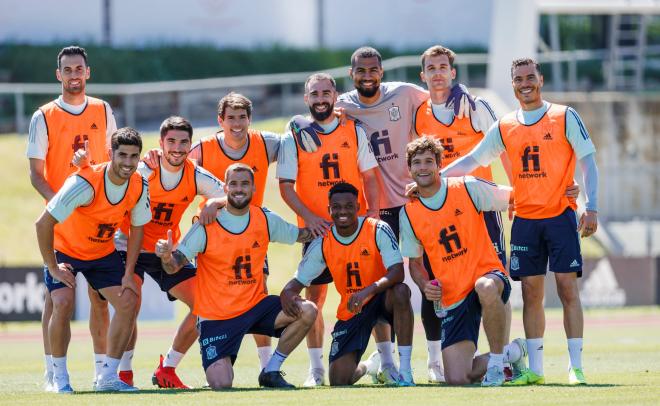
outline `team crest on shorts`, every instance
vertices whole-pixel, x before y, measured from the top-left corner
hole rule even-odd
[[[399,107],[397,106],[393,106],[389,108],[389,111],[390,121],[396,121],[400,120],[401,117]]]
[[[339,344],[337,341],[333,341],[331,345],[330,354],[330,356],[332,356],[336,355],[339,350]]]
[[[519,259],[514,255],[511,256],[510,265],[510,269],[514,271],[520,270],[519,269]]]
[[[207,360],[211,360],[217,357],[218,354],[217,353],[216,347],[213,345],[212,345],[206,348],[206,356]]]

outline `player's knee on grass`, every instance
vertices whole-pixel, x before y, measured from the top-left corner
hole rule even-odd
[[[450,369],[448,370],[445,366],[445,380],[448,385],[467,385],[472,383],[468,376],[467,371],[453,371]]]
[[[55,290],[51,293],[53,314],[55,314],[61,317],[69,317],[73,314],[74,306],[75,299],[73,290],[69,288],[63,288]]]
[[[232,388],[234,374],[232,365],[229,357],[225,357],[216,361],[206,369],[206,378],[210,388],[216,390]]]
[[[482,306],[490,304],[499,299],[501,294],[500,290],[496,281],[490,278],[485,277],[481,277],[476,281],[475,286],[475,291],[476,291]]]

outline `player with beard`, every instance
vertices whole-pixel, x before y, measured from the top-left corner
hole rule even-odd
[[[29,162],[31,184],[47,202],[59,191],[68,176],[75,172],[76,168],[71,163],[72,156],[87,143],[91,162],[95,164],[107,161],[110,139],[116,128],[113,112],[107,102],[86,95],[86,81],[91,77],[85,49],[77,46],[68,46],[58,53],[56,76],[62,85],[62,94],[56,99],[40,107],[33,115],[30,124],[27,151]],[[95,378],[99,374],[106,351],[106,341],[109,319],[107,303],[89,286],[88,293],[91,305],[89,321],[89,327],[93,343],[95,363]],[[53,304],[50,295],[46,294],[45,304],[42,315],[42,328],[46,370],[44,388],[49,391],[58,389],[53,385],[53,367],[48,333]]]
[[[123,128],[116,131],[111,138],[111,161],[82,169],[67,179],[62,187],[49,202],[46,209],[36,223],[36,228],[40,251],[46,265],[45,282],[54,304],[49,333],[53,357],[54,377],[57,393],[72,393],[66,363],[66,355],[70,338],[70,320],[74,305],[75,275],[82,272],[90,286],[111,303],[115,311],[108,333],[108,350],[95,384],[96,391],[134,391],[138,389],[119,380],[118,371],[120,360],[132,333],[139,295],[135,280],[134,269],[142,241],[144,224],[151,220],[148,185],[145,179],[136,172],[142,146],[142,141],[137,131],[131,128]],[[116,229],[126,216],[130,216],[130,236],[127,246],[127,257],[125,263],[114,247],[113,237]]]
[[[156,253],[161,259],[164,270],[174,275],[197,256],[197,281],[193,313],[198,317],[199,339],[203,365],[209,385],[214,389],[230,388],[233,383],[233,368],[244,334],[256,334],[279,337],[277,349],[259,376],[259,386],[286,388],[294,386],[285,381],[280,368],[285,359],[302,340],[315,320],[317,311],[315,305],[309,301],[300,301],[300,311],[293,315],[284,313],[278,296],[268,295],[263,288],[264,262],[270,241],[290,244],[312,240],[312,234],[307,228],[300,229],[266,209],[250,204],[255,189],[253,170],[245,164],[237,163],[229,166],[225,176],[225,191],[227,195],[227,206],[221,210],[210,225],[202,225],[200,221],[194,224],[174,251],[171,229],[166,240],[159,240],[156,245]]]
[[[401,365],[397,382],[400,386],[414,386],[410,361],[412,349],[412,335],[414,318],[410,302],[410,290],[403,282],[404,277],[403,260],[398,249],[398,244],[389,226],[385,223],[373,218],[359,216],[359,191],[351,184],[341,182],[330,188],[328,210],[335,225],[324,237],[315,239],[308,249],[293,279],[287,283],[280,296],[286,313],[295,314],[301,290],[329,268],[335,286],[341,297],[337,312],[337,320],[332,335],[333,339],[330,352],[330,385],[352,385],[367,373],[375,375],[379,367],[370,359],[364,362],[359,362],[367,347],[372,329],[380,319],[385,319],[394,327],[397,337]]]
[[[299,227],[305,226],[317,237],[325,236],[330,227],[331,219],[327,210],[328,202],[327,193],[333,185],[342,182],[348,182],[357,186],[360,205],[360,214],[374,217],[378,216],[378,187],[376,181],[376,172],[377,164],[369,145],[365,131],[353,120],[349,119],[342,126],[334,113],[334,105],[337,99],[336,82],[330,75],[322,73],[312,75],[306,80],[304,99],[315,124],[319,127],[318,136],[322,139],[321,146],[314,152],[303,152],[303,146],[289,133],[284,136],[278,159],[277,173],[282,198],[297,215]],[[328,270],[314,280],[306,290],[305,297],[315,303],[319,310],[317,319],[307,338],[307,342],[310,359],[310,372],[304,386],[324,385],[325,368],[322,362],[324,325],[322,311],[327,291],[327,284],[333,280]],[[303,246],[303,255],[308,247],[308,243]]]
[[[185,303],[192,312],[196,279],[194,266],[188,265],[175,275],[170,275],[163,271],[160,260],[154,253],[155,242],[159,239],[164,239],[168,229],[174,229],[174,243],[180,238],[179,224],[185,211],[198,194],[207,200],[200,216],[201,224],[209,224],[215,218],[217,209],[225,204],[225,195],[222,182],[188,158],[192,142],[193,129],[190,123],[182,117],[173,116],[164,120],[160,127],[160,142],[161,152],[158,166],[151,170],[145,163],[139,163],[137,171],[148,180],[152,212],[152,220],[144,226],[144,237],[141,251],[136,264],[135,272],[143,282],[145,272],[155,281],[171,301],[178,299]],[[190,311],[180,325],[165,358],[161,355],[159,365],[153,375],[152,382],[160,387],[186,389],[190,388],[181,382],[176,374],[175,369],[187,351],[198,337],[194,317]],[[137,338],[137,323],[127,350],[129,357],[123,357],[120,366],[120,376],[124,375],[122,380],[130,384],[133,380],[131,363]],[[125,259],[128,237],[129,223],[126,218],[115,238],[116,248]],[[84,159],[83,155],[76,158]]]

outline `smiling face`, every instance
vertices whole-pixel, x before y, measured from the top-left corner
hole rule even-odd
[[[330,80],[324,79],[320,79],[318,80],[311,80],[307,85],[304,100],[314,120],[321,122],[328,120],[333,113],[334,105],[337,99],[337,92]]]
[[[160,140],[160,146],[163,152],[163,158],[171,165],[177,167],[184,163],[191,149],[191,141],[189,133],[186,131],[182,130],[170,129]]]
[[[456,76],[456,71],[451,66],[449,59],[447,55],[436,55],[425,58],[424,69],[420,74],[421,80],[425,82],[429,91],[442,91],[448,89],[452,86],[452,82]]]
[[[86,81],[90,76],[90,70],[85,61],[82,55],[63,55],[60,60],[60,65],[56,72],[57,79],[62,83],[63,93],[67,93],[71,95],[77,95],[85,92]]]
[[[241,210],[245,208],[250,204],[253,194],[255,191],[254,182],[251,173],[246,170],[237,170],[228,170],[226,174],[226,182],[224,188],[227,198],[228,205],[236,209]]]
[[[537,108],[542,105],[541,90],[543,86],[543,76],[539,73],[534,64],[528,64],[515,67],[512,72],[512,84],[515,96],[519,101],[522,107],[527,110]]]
[[[358,220],[357,214],[360,207],[357,198],[354,194],[347,192],[335,193],[329,198],[329,212],[335,226],[339,229],[348,229],[357,226]]]
[[[224,111],[224,116],[218,116],[218,121],[223,130],[226,137],[231,137],[236,142],[242,141],[247,139],[250,120],[247,110],[239,108],[235,109],[231,107],[227,106]]]
[[[380,62],[376,56],[370,57],[361,57],[357,56],[354,66],[350,69],[349,73],[354,83],[354,87],[361,96],[369,98],[373,97],[378,93],[384,72]]]
[[[435,154],[429,150],[424,150],[411,157],[409,170],[413,179],[417,184],[419,188],[427,188],[440,183],[440,175],[439,171],[440,167],[440,162],[437,162]]]
[[[120,145],[116,150],[112,151],[111,169],[117,177],[123,180],[128,180],[136,170],[140,159],[140,147],[133,145]]]

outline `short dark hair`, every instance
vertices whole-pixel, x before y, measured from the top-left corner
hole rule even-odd
[[[331,187],[328,193],[329,201],[334,194],[345,193],[349,193],[353,195],[357,198],[359,193],[357,188],[353,185],[349,183],[345,182],[339,182]]]
[[[327,73],[314,73],[307,78],[305,82],[304,89],[305,93],[307,93],[307,89],[310,82],[314,81],[327,80],[331,83],[332,87],[336,90],[336,88],[337,88],[335,79],[329,74]]]
[[[82,56],[86,67],[88,66],[87,61],[87,54],[85,49],[81,47],[77,46],[69,46],[64,48],[58,53],[57,60],[57,64],[58,70],[61,66],[61,60],[63,56],[67,56],[78,55]]]
[[[407,144],[406,149],[406,157],[408,168],[410,168],[412,160],[415,155],[422,153],[426,151],[430,151],[434,154],[436,159],[436,162],[439,166],[441,163],[442,153],[444,149],[441,143],[438,139],[427,136],[422,136],[418,138]]]
[[[241,94],[233,92],[231,92],[219,100],[217,110],[219,116],[224,119],[225,110],[229,107],[233,109],[242,109],[246,110],[248,118],[251,118],[252,108],[252,102],[245,96]]]
[[[191,123],[184,118],[179,116],[170,116],[163,121],[160,127],[160,136],[162,140],[169,130],[179,130],[187,132],[189,136],[190,140],[192,140],[193,133],[193,129]]]
[[[249,166],[243,163],[238,162],[238,163],[231,164],[226,170],[225,173],[225,182],[229,181],[228,177],[230,172],[248,172],[250,175],[251,180],[254,184],[254,170]]]
[[[372,47],[365,46],[359,48],[355,50],[351,57],[351,67],[355,67],[358,58],[367,58],[376,57],[378,61],[379,66],[382,66],[382,57],[380,53],[376,49]]]
[[[515,69],[521,66],[532,65],[534,65],[535,68],[538,73],[541,74],[540,64],[534,59],[530,58],[520,58],[512,61],[511,70],[511,76],[513,79],[513,73]]]
[[[454,62],[456,54],[450,49],[439,45],[436,45],[429,48],[422,54],[421,59],[421,63],[422,71],[424,71],[426,58],[429,58],[433,56],[446,55],[448,58],[451,69],[454,67]]]
[[[111,148],[113,152],[117,150],[122,145],[134,145],[139,147],[140,153],[142,150],[142,142],[141,137],[139,133],[136,129],[129,127],[118,128],[112,135],[111,138]]]

